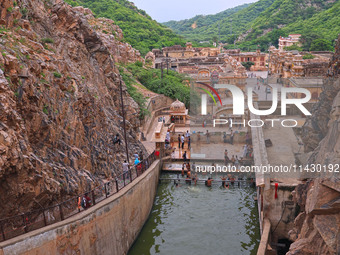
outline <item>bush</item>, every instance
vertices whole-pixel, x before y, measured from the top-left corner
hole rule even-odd
[[[315,56],[309,53],[305,55],[304,54],[303,59],[314,59],[315,57]]]
[[[43,111],[47,116],[48,114],[48,106],[46,105],[44,105],[43,110]]]
[[[51,38],[44,38],[40,41],[43,43],[48,43],[53,44],[54,42],[55,41]]]
[[[254,65],[255,65],[255,63],[250,61],[246,62],[242,62],[241,64],[248,70],[250,70],[251,66]]]
[[[302,51],[302,47],[298,46],[297,44],[293,44],[293,45],[286,47],[284,47],[284,50],[291,51],[293,50]]]
[[[54,77],[59,78],[63,77],[62,76],[61,74],[57,72],[53,72]]]

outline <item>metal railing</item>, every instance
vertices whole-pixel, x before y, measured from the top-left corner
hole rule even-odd
[[[152,164],[156,158],[154,152],[139,164],[130,168],[127,172],[121,174],[112,180],[104,183],[87,192],[80,194],[60,203],[56,205],[31,211],[18,215],[0,219],[0,242],[10,239],[40,228],[62,221],[75,215],[85,210],[80,204],[79,201],[86,193],[91,200],[91,206],[93,206],[100,202],[117,193],[123,188],[144,173]]]

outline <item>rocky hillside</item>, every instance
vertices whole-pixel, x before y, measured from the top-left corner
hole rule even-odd
[[[141,52],[143,56],[145,55],[154,48],[161,48],[165,46],[172,46],[178,44],[185,45],[185,41],[181,37],[177,35],[170,29],[152,19],[145,11],[138,8],[131,2],[127,0],[64,0],[73,6],[82,6],[91,9],[94,13],[96,17],[103,17],[111,19],[115,21],[123,31],[125,40]]]
[[[119,85],[121,81],[118,69],[115,64],[118,60],[126,62],[142,61],[138,52],[129,45],[123,42],[122,31],[112,21],[105,19],[95,19],[91,11],[82,7],[73,8],[60,0],[16,0],[3,0],[0,4],[0,121],[0,194],[1,204],[0,218],[52,204],[89,189],[106,178],[114,176],[120,172],[125,153],[123,144],[120,148],[115,148],[111,142],[114,135],[118,133],[123,138],[122,118],[120,108]],[[128,143],[131,152],[145,150],[136,138],[138,106],[127,93],[125,84],[123,84],[124,103],[127,111]]]
[[[295,241],[291,246],[289,255],[297,254],[301,255],[308,254],[318,254],[329,255],[340,254],[340,177],[339,168],[332,172],[322,173],[320,177],[309,181],[306,184],[298,186],[295,196],[302,210],[295,220],[295,229],[290,232],[291,240]],[[326,86],[320,100],[319,104],[314,107],[313,115],[304,128],[305,132],[305,141],[308,150],[314,149],[308,161],[309,164],[320,164],[324,165],[340,163],[340,63],[340,36],[339,36],[335,54],[330,64]],[[310,132],[315,126],[315,132]],[[309,139],[314,142],[306,143]]]

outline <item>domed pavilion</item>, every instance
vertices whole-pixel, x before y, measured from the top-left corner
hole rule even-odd
[[[186,109],[185,104],[177,99],[176,101],[171,104],[169,113],[171,122],[172,123],[176,124],[178,126],[185,126],[188,114],[188,110]]]

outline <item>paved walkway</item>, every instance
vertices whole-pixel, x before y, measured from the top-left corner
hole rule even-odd
[[[204,142],[198,142],[192,144],[191,152],[192,158],[203,159],[217,159],[224,160],[224,153],[227,148],[228,152],[228,156],[230,159],[233,155],[238,156],[238,158],[244,157],[243,156],[243,148],[244,144],[236,144],[232,145],[228,143],[212,143],[208,144]]]
[[[295,164],[295,157],[294,153],[303,152],[303,146],[299,145],[299,141],[294,132],[292,128],[282,127],[280,124],[276,127],[271,127],[264,130],[264,138],[272,140],[273,146],[267,148],[268,160],[269,164],[277,165],[281,164],[286,165],[291,164]]]

